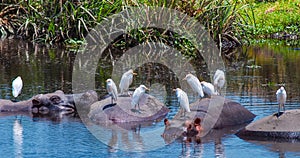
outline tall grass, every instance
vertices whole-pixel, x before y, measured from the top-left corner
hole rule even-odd
[[[142,5],[166,7],[178,10],[196,18],[203,24],[210,33],[213,39],[221,46],[223,41],[234,41],[238,46],[240,43],[239,34],[242,29],[238,28],[244,21],[240,19],[241,12],[246,6],[241,4],[239,0],[194,0],[190,1],[172,0],[125,0],[107,1],[89,0],[83,1],[73,0],[69,1],[63,0],[57,0],[49,1],[39,0],[35,1],[31,0],[13,0],[0,3],[1,10],[0,17],[0,30],[3,34],[12,34],[17,35],[23,38],[42,43],[80,43],[82,39],[86,36],[90,29],[97,25],[104,18],[115,13],[121,12],[124,6],[138,6]],[[166,31],[153,28],[149,28],[131,32],[138,42],[150,40],[162,40],[183,49],[188,49],[187,52],[195,51],[190,42],[172,33],[165,34]],[[114,44],[117,46],[122,47],[126,46],[126,41],[121,40],[123,43]]]
[[[242,44],[241,40],[242,38],[241,34],[244,34],[245,30],[242,29],[246,26],[252,27],[255,23],[251,14],[252,10],[250,5],[248,5],[245,1],[241,0],[201,0],[197,1],[193,0],[191,1],[181,1],[180,5],[175,8],[197,18],[205,27],[210,33],[212,37],[217,43],[220,46],[222,46],[222,43],[231,42],[236,45],[240,45]],[[251,20],[254,23],[250,23]]]
[[[43,43],[48,43],[75,42],[84,38],[91,28],[95,26],[104,18],[110,15],[121,11],[122,5],[122,1],[116,1],[113,3],[109,1],[100,1],[96,0],[84,1],[76,1],[78,0],[66,1],[61,0],[47,1],[39,0],[35,1],[29,0],[28,1],[22,0],[17,1],[11,1],[1,4],[2,9],[0,13],[0,19],[10,19],[18,22],[13,24],[9,22],[2,29],[7,32],[8,28],[12,28],[14,34],[33,41]]]

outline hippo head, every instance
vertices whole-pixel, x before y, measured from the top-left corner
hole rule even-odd
[[[161,135],[167,144],[168,144],[175,140],[176,139],[180,139],[184,137],[193,137],[197,135],[202,131],[201,122],[201,118],[196,117],[193,121],[187,120],[174,120],[170,121],[167,119],[164,120],[165,128],[165,129],[162,135]]]
[[[71,105],[68,99],[62,91],[59,90],[53,93],[44,94],[40,94],[36,96],[33,97],[32,102],[32,109],[34,109],[36,108],[38,112],[43,111],[43,112],[52,111],[68,111],[73,112],[75,111],[75,107],[72,103]]]

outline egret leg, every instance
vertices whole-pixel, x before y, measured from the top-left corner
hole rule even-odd
[[[180,111],[181,115],[181,118],[184,118],[185,116],[185,112],[182,108]]]
[[[277,114],[278,118],[280,114],[280,105],[279,103],[278,110],[278,116]]]
[[[135,104],[135,108],[134,106],[135,110],[137,110],[136,106],[137,108],[137,104]]]
[[[135,112],[139,112],[140,114],[140,109],[139,104],[135,104],[135,108],[134,106],[135,110]],[[139,110],[137,110],[136,106],[138,106]]]
[[[113,97],[111,95],[111,104],[113,104]]]
[[[221,95],[221,89],[218,89],[217,94],[218,95],[222,96]]]
[[[285,105],[283,103],[283,110],[285,113]]]

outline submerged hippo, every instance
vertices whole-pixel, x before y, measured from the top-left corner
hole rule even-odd
[[[211,129],[219,129],[231,126],[235,126],[240,125],[251,122],[254,119],[255,115],[238,103],[225,98],[221,96],[213,96],[210,98],[205,98],[197,101],[189,105],[192,112],[184,114],[187,116],[183,116],[179,112],[170,122],[169,126],[166,126],[165,130],[162,136],[166,140],[170,140],[170,138],[176,138],[180,136],[184,133],[183,125],[186,121],[190,122],[194,122],[195,118],[199,118],[202,120],[201,125],[205,134],[209,133]],[[188,136],[193,134],[187,133]],[[213,104],[222,104],[220,105],[215,105]]]
[[[89,114],[88,112],[88,117],[94,122],[98,123],[105,122],[123,123],[136,122],[146,122],[153,121],[161,119],[165,117],[169,111],[169,109],[162,103],[154,97],[150,95],[146,94],[144,94],[140,99],[139,103],[140,107],[140,111],[134,109],[132,105],[131,104],[132,99],[128,96],[123,96],[125,97],[120,96],[115,104],[111,104],[111,102],[110,98],[107,98],[96,103],[92,105]]]
[[[16,112],[20,112],[47,113],[50,111],[64,111],[75,112],[76,110],[74,99],[75,98],[81,98],[77,100],[81,100],[87,104],[91,104],[97,101],[97,93],[93,91],[89,91],[85,93],[79,94],[69,95],[65,95],[62,90],[58,90],[53,93],[43,94],[41,94],[37,95],[27,100],[18,102],[13,102],[9,100],[0,99],[0,112],[11,112],[15,113]]]
[[[272,115],[263,118],[254,122],[253,122],[237,133],[237,136],[244,139],[251,140],[268,140],[293,141],[293,142],[296,140],[300,141],[300,109],[295,109],[297,110],[290,110],[286,111],[280,115],[276,113]]]

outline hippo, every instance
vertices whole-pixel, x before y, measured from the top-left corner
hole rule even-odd
[[[146,122],[152,121],[159,120],[165,117],[169,111],[169,109],[162,103],[159,100],[152,96],[148,94],[144,94],[140,99],[139,103],[140,105],[141,110],[139,111],[134,109],[131,103],[132,100],[130,96],[119,96],[117,102],[111,105],[110,98],[107,98],[100,101],[92,105],[88,114],[88,116],[92,121],[96,123],[107,122],[121,123]]]
[[[43,94],[41,94],[37,95],[27,100],[18,102],[13,102],[9,100],[1,99],[0,100],[0,113],[12,113],[21,112],[26,113],[30,112],[35,113],[43,113],[45,114],[50,112],[48,111],[56,112],[67,111],[71,113],[72,113],[76,112],[75,99],[75,98],[79,98],[79,100],[88,105],[89,105],[97,101],[97,93],[94,91],[87,91],[86,93],[78,94],[67,94],[69,95],[64,94],[62,90],[58,90],[53,93]]]
[[[237,136],[243,139],[250,140],[272,141],[282,141],[287,142],[292,141],[290,142],[300,141],[300,111],[299,109],[295,109],[293,110],[289,110],[284,112],[280,112],[280,115],[277,113],[270,115],[251,123],[237,133]]]
[[[191,104],[190,103],[190,108],[191,112],[186,114],[186,116],[182,116],[180,112],[176,114],[169,124],[165,129],[162,135],[163,138],[169,142],[174,138],[178,138],[184,134],[190,136],[199,134],[192,130],[190,134],[189,131],[184,131],[183,129],[185,122],[193,122],[199,117],[202,121],[201,125],[204,129],[204,135],[200,135],[203,137],[214,129],[215,130],[226,128],[235,127],[240,125],[244,125],[243,127],[248,123],[252,121],[255,117],[255,115],[238,103],[220,96],[215,95],[210,98],[206,98],[200,99]],[[223,108],[219,110],[219,115],[215,115],[214,110],[213,112],[209,111],[209,108],[214,108],[214,101],[220,101],[219,103],[224,106],[215,108]],[[215,122],[211,121],[215,118]]]

